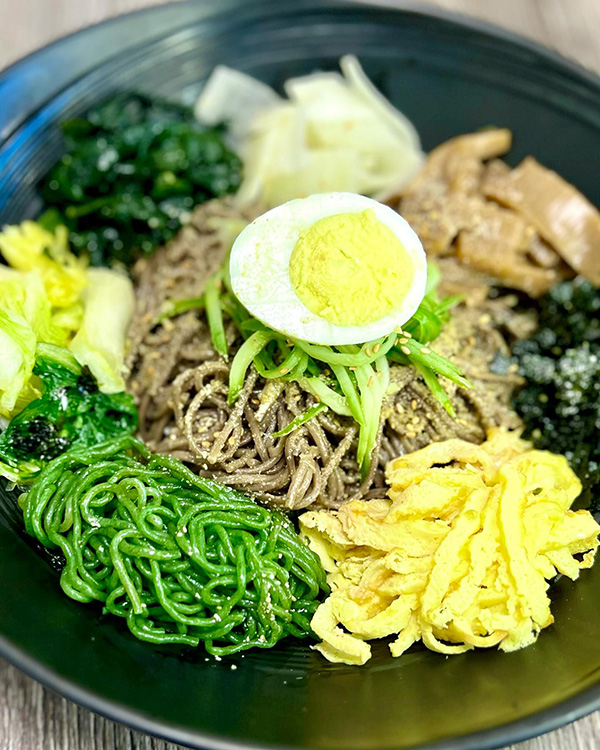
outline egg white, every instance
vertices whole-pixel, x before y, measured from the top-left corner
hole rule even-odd
[[[424,296],[427,276],[426,257],[419,238],[406,221],[394,210],[372,199],[352,193],[337,192],[314,195],[290,201],[267,212],[256,219],[243,230],[234,243],[230,257],[230,272],[233,291],[239,300],[253,316],[269,327],[287,336],[318,344],[335,345],[358,344],[384,336],[410,319]],[[362,212],[371,209],[377,218],[393,232],[402,244],[413,263],[414,273],[413,283],[398,308],[392,313],[366,325],[358,326],[341,326],[330,322],[309,310],[298,297],[292,285],[289,270],[290,257],[300,234],[321,219],[336,214]]]

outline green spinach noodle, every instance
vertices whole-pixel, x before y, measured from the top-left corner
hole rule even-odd
[[[178,459],[152,454],[142,442],[128,435],[90,448],[71,451],[50,462],[29,492],[20,497],[27,532],[49,549],[60,548],[65,558],[60,584],[67,595],[80,602],[102,601],[105,612],[124,618],[133,635],[145,641],[161,644],[203,645],[214,656],[228,655],[254,647],[269,648],[287,635],[302,637],[310,634],[310,621],[323,593],[329,589],[317,557],[298,537],[290,520],[280,512],[267,510],[234,490],[193,474]]]

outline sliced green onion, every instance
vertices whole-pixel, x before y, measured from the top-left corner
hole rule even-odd
[[[389,365],[386,357],[381,357],[374,363],[376,370],[382,376],[376,375],[376,381],[383,397],[387,391],[390,380],[390,374]]]
[[[441,279],[442,274],[438,264],[432,261],[427,261],[427,275],[425,293],[424,297],[428,297],[430,294],[434,293]]]
[[[233,296],[233,291],[231,283],[230,269],[229,260],[229,252],[221,268],[221,276],[224,287],[228,294],[232,294]]]
[[[415,363],[415,367],[434,396],[452,418],[456,418],[456,414],[452,403],[447,393],[438,379],[436,375],[431,369],[424,367],[419,363]]]
[[[445,358],[439,355],[432,350],[423,346],[412,338],[410,338],[402,345],[401,350],[406,347],[409,351],[409,355],[407,355],[412,363],[418,363],[440,375],[447,377],[458,385],[468,389],[473,387],[471,382],[462,374],[461,370]],[[427,349],[425,353],[421,353],[423,349]]]
[[[361,397],[364,420],[360,430],[357,451],[357,458],[361,471],[361,477],[365,477],[368,471],[371,455],[375,444],[381,411],[383,396],[376,385],[376,373],[370,364],[356,369],[355,373]]]
[[[229,386],[228,402],[230,405],[234,403],[243,387],[246,374],[248,369],[255,358],[273,338],[275,334],[262,331],[257,331],[250,336],[242,345],[236,354],[231,364]]]
[[[338,415],[351,417],[353,416],[345,397],[339,394],[329,387],[323,379],[315,377],[310,378],[300,377],[297,381],[300,386],[311,393]]]
[[[445,298],[440,302],[436,306],[436,312],[440,312],[445,313],[457,305],[461,303],[464,299],[464,295],[456,295],[452,296],[449,296]]]
[[[170,300],[165,303],[160,313],[157,317],[155,323],[157,324],[167,319],[179,316],[180,315],[191,310],[202,310],[205,306],[205,300],[203,295],[199,297],[183,298],[176,300]]]
[[[351,412],[356,422],[360,424],[364,424],[364,415],[359,393],[357,391],[348,371],[345,367],[338,365],[331,365],[331,368],[335,375],[342,391],[346,399]]]
[[[294,341],[302,349],[311,357],[329,365],[339,365],[349,367],[358,367],[372,363],[376,358],[384,355],[393,347],[396,339],[397,334],[393,333],[386,337],[364,344],[356,353],[352,353],[345,351],[335,352],[333,348],[328,346],[311,344],[307,342],[299,340]]]
[[[433,313],[425,306],[421,305],[417,310],[409,322],[405,326],[405,330],[422,343],[424,344],[434,340],[438,337],[442,329],[442,321],[439,316]]]
[[[324,368],[320,367],[316,361],[310,357],[308,359],[308,365],[306,371],[311,377],[316,378],[320,377],[323,373]]]
[[[262,371],[267,371],[276,369],[276,363],[271,351],[271,341],[260,353],[254,360],[255,366],[258,364]]]
[[[217,352],[225,358],[228,354],[228,347],[224,328],[223,319],[220,301],[220,287],[223,281],[219,273],[208,279],[205,289],[205,294],[206,314],[212,342]]]
[[[308,355],[298,347],[294,347],[281,364],[269,369],[263,367],[258,357],[255,360],[255,364],[260,375],[265,378],[269,378],[286,377],[290,375],[301,375],[305,370],[308,363]]]
[[[303,413],[295,417],[290,423],[280,430],[272,434],[272,437],[277,438],[286,436],[311,420],[322,411],[328,407],[323,403],[318,403]]]
[[[249,316],[241,323],[240,330],[243,336],[248,336],[252,333],[258,331],[267,331],[272,332],[274,338],[280,335],[268,328],[262,323],[256,319]]]

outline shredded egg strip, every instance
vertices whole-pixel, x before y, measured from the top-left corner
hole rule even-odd
[[[389,649],[397,657],[420,639],[427,648],[445,654],[458,654],[477,647],[496,647],[511,652],[534,643],[540,631],[553,623],[547,582],[559,572],[574,580],[594,562],[600,528],[589,511],[570,509],[582,486],[563,456],[533,449],[515,433],[494,429],[481,447],[456,439],[434,444],[388,463],[386,474],[390,486],[388,499],[349,502],[336,511],[307,512],[300,517],[300,529],[311,548],[319,554],[333,592],[314,614],[311,627],[323,642],[314,647],[331,661],[362,665],[372,656],[368,640],[396,636]]]

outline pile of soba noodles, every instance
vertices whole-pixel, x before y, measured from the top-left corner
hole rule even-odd
[[[295,382],[264,380],[251,368],[239,398],[232,406],[227,401],[230,363],[215,352],[204,312],[195,308],[161,321],[161,314],[171,301],[202,297],[205,283],[220,267],[229,251],[230,237],[221,227],[250,219],[252,214],[238,211],[227,201],[214,201],[195,210],[191,223],[172,242],[157,251],[152,258],[139,261],[133,273],[137,289],[137,306],[130,334],[128,389],[138,398],[141,436],[153,450],[178,457],[201,474],[254,494],[269,504],[296,510],[315,504],[334,508],[351,498],[384,496],[384,467],[391,458],[452,436],[479,443],[492,426],[517,427],[521,422],[510,406],[511,391],[521,382],[517,373],[495,374],[489,367],[498,353],[510,354],[506,338],[525,335],[532,329],[532,318],[515,311],[516,297],[509,295],[490,299],[485,277],[462,268],[451,259],[441,264],[445,289],[464,294],[464,302],[453,311],[452,318],[435,344],[436,351],[457,363],[475,387],[468,390],[447,384],[457,417],[450,416],[411,366],[391,366],[391,385],[384,402],[376,448],[368,475],[362,481],[355,456],[358,425],[350,418],[339,417],[327,409],[287,436],[273,436],[315,403],[315,397]],[[231,320],[225,330],[232,354],[242,343]]]

